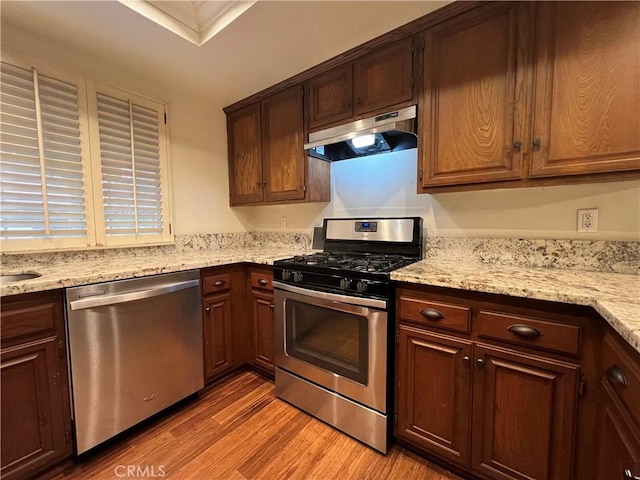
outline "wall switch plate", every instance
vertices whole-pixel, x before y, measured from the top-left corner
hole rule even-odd
[[[579,209],[578,212],[578,216],[577,231],[587,233],[594,232],[598,232],[598,209]]]
[[[286,229],[287,227],[287,218],[286,216],[282,216],[280,219],[280,228],[282,229]]]

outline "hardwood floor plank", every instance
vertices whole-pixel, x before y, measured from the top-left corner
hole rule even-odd
[[[457,477],[396,446],[385,456],[275,397],[274,387],[271,382],[251,372],[242,372],[220,385],[204,390],[196,400],[167,413],[142,429],[135,430],[101,451],[58,475],[56,480],[121,479],[125,468],[129,466],[157,474],[162,467],[163,479],[226,480],[443,480]]]

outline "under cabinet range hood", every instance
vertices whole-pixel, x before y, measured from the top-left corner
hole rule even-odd
[[[337,161],[415,148],[417,147],[417,137],[415,132],[416,106],[414,105],[402,109],[359,120],[346,124],[314,132],[309,134],[309,142],[303,146],[310,156],[330,161]]]

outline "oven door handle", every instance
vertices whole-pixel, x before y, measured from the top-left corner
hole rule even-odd
[[[288,292],[304,295],[315,298],[344,303],[352,305],[385,309],[387,308],[387,302],[384,300],[369,298],[356,297],[331,293],[305,288],[298,287],[275,281],[272,282],[273,287]]]

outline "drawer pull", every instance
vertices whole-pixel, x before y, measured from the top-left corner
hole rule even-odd
[[[426,308],[420,311],[420,313],[425,317],[429,319],[434,321],[438,321],[444,318],[445,316],[443,313],[436,309],[430,308]]]
[[[625,374],[621,367],[617,365],[613,365],[606,370],[606,374],[612,381],[617,383],[623,386],[627,386],[628,384]]]
[[[624,469],[623,474],[623,479],[626,480],[640,480],[640,478],[639,476],[635,476],[633,472],[632,471],[628,469]]]
[[[213,285],[217,287],[219,287],[225,285],[226,281],[224,280],[217,280]]]
[[[269,282],[263,278],[260,278],[258,281],[259,284],[263,286],[269,285],[268,284]]]
[[[533,338],[538,337],[542,335],[540,331],[533,327],[527,325],[521,324],[515,324],[506,328],[511,332],[522,337],[528,337]]]

